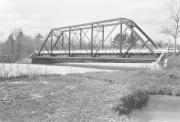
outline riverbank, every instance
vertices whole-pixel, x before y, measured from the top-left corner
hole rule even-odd
[[[20,77],[25,75],[29,76],[38,75],[47,75],[56,74],[63,75],[77,73],[97,72],[110,72],[111,70],[92,68],[81,67],[65,66],[48,65],[32,64],[26,64],[8,63],[0,63],[0,79],[7,78],[16,77]]]
[[[111,72],[100,72],[79,74],[57,75],[49,75],[29,76],[17,79],[11,79],[5,80],[0,82],[0,120],[5,121],[21,122],[26,121],[52,121],[57,122],[60,120],[65,121],[97,121],[99,122],[120,121],[121,119],[118,114],[113,111],[113,106],[117,104],[122,97],[138,89],[147,91],[152,94],[157,93],[160,91],[165,91],[164,88],[170,88],[175,94],[170,95],[176,95],[180,94],[180,76],[176,75],[176,77],[169,77],[168,71],[161,71],[163,72],[147,70],[140,69],[138,70],[126,70]],[[168,93],[167,91],[162,93]]]

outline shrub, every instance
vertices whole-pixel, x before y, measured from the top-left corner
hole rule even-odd
[[[146,106],[147,106],[149,99],[149,94],[148,96],[147,92],[141,90],[137,90],[139,91],[136,91],[128,95],[121,98],[120,103],[117,104],[113,109],[114,111],[119,113],[119,115],[125,114],[126,115],[133,111],[135,109],[140,109]]]
[[[126,115],[130,113],[131,112],[130,109],[129,109],[124,106],[122,105],[124,104],[119,103],[114,107],[113,108],[113,109],[116,113],[117,111],[119,115]]]

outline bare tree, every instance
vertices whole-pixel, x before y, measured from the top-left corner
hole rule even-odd
[[[174,41],[174,47],[175,45],[174,49],[175,47],[174,51],[175,49],[174,53],[176,57],[177,48],[176,50],[177,46],[177,40],[179,36],[180,38],[180,2],[177,0],[172,0],[168,6],[169,7],[170,21],[170,25],[167,27],[163,27],[162,29],[162,33],[163,33],[172,37]]]

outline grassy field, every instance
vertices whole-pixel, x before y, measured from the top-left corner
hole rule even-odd
[[[119,116],[119,114],[114,108],[122,102],[121,99],[123,98],[126,104],[127,100],[125,96],[129,96],[129,94],[134,93],[138,97],[137,90],[146,92],[144,93],[154,94],[180,96],[180,78],[179,61],[180,57],[179,56],[175,59],[171,58],[168,63],[168,67],[164,70],[160,71],[154,71],[143,69],[125,70],[110,72],[87,73],[81,74],[57,75],[24,75],[16,77],[10,77],[0,78],[0,122],[68,122],[117,122],[121,121],[125,122],[129,119],[125,116]],[[147,104],[148,97],[144,94],[140,94],[144,96],[145,104]],[[134,102],[134,95],[130,95],[130,97]],[[127,104],[127,106],[131,106],[131,104]]]
[[[176,74],[171,77],[168,71],[157,72],[153,72],[149,70],[123,70],[123,71],[100,73],[92,73],[78,74],[64,75],[26,76],[17,78],[1,80],[0,85],[0,120],[4,122],[22,122],[26,121],[35,122],[60,122],[58,121],[67,122],[101,122],[120,121],[122,118],[113,109],[114,106],[118,104],[121,98],[129,93],[138,89],[146,91],[151,94],[161,94],[176,95],[180,95],[180,75]]]

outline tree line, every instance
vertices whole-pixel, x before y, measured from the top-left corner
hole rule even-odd
[[[1,58],[3,57],[7,57],[9,61],[10,59],[12,63],[20,60],[31,55],[31,54],[35,53],[35,51],[39,50],[40,47],[43,40],[43,36],[39,33],[34,36],[36,37],[32,37],[25,34],[24,33],[22,29],[15,29],[15,31],[10,34],[6,40],[2,43],[1,44],[1,50],[0,48],[1,54]]]
[[[43,40],[43,36],[39,33],[33,37],[29,36],[25,34],[24,33],[22,29],[15,29],[9,36],[5,42],[1,43],[1,47],[0,52],[1,56],[7,56],[12,58],[10,59],[14,62],[18,61],[24,58],[29,56],[39,50]],[[177,0],[172,0],[169,5],[168,3],[169,13],[169,17],[170,23],[165,26],[162,27],[162,31],[161,32],[169,36],[170,36],[174,43],[174,49],[175,49],[174,53],[175,57],[177,52],[176,50],[177,46],[177,42],[180,36],[180,2]],[[133,46],[137,46],[139,45],[135,42],[137,41],[131,41],[134,40],[132,36],[127,34],[126,33],[121,36],[120,32],[119,34],[116,35],[112,42],[112,47],[118,48],[119,41],[121,38],[122,42],[121,42],[123,46],[127,46],[128,44],[133,43]],[[166,47],[166,43],[165,43],[161,41],[157,43],[159,47]],[[84,42],[83,44],[82,42],[82,47],[89,48],[90,48],[90,43]],[[74,40],[72,44],[75,49],[80,47],[79,46],[78,43],[77,44]],[[66,44],[65,43],[64,48],[68,48],[68,44]]]

